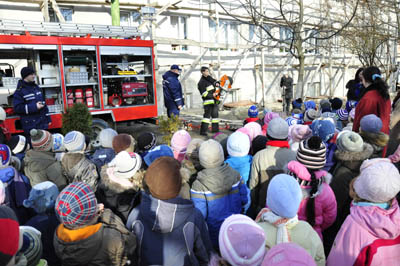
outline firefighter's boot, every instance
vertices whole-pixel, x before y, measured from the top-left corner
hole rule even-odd
[[[207,136],[208,126],[209,128],[209,123],[203,121],[201,124],[200,133],[200,135],[205,136]]]

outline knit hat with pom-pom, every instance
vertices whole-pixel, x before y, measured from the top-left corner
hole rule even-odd
[[[35,129],[30,130],[32,148],[35,150],[40,151],[51,151],[51,150],[53,146],[53,138],[51,134],[47,131],[45,130]]]
[[[316,136],[312,136],[312,137],[306,140],[300,142],[299,148],[297,152],[297,160],[309,169],[316,170],[322,169],[325,165],[326,161],[326,148],[324,144],[320,138]]]

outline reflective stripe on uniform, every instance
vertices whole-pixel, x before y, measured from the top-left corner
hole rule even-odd
[[[219,123],[221,121],[218,119],[212,119],[212,123]]]
[[[174,100],[176,101],[176,102],[181,100],[183,98],[179,98]]]
[[[202,97],[206,97],[208,95],[208,91],[205,91],[202,95]]]
[[[214,87],[214,86],[211,85],[207,87],[206,90],[209,91],[216,89]]]
[[[26,103],[25,108],[26,114],[28,114],[28,105]]]
[[[214,104],[214,100],[205,100],[203,104],[203,105],[207,105]]]
[[[34,97],[35,97],[35,94],[31,93],[31,94],[24,95],[23,98]]]
[[[208,123],[209,124],[210,123],[210,119],[204,119],[203,118],[202,123]]]

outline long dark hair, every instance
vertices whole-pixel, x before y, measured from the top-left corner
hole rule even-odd
[[[389,93],[389,88],[386,82],[382,79],[381,72],[378,67],[372,66],[363,70],[362,74],[364,79],[368,82],[372,84],[377,90],[381,96],[381,97],[385,99],[389,99],[390,98]]]
[[[358,83],[362,82],[361,81],[359,75],[364,69],[365,68],[359,68],[356,72],[354,80]]]
[[[310,196],[307,202],[306,208],[307,222],[312,226],[316,225],[315,224],[315,197],[312,196],[316,193],[317,193],[319,188],[320,182],[321,181],[316,178],[314,171],[309,169],[309,171],[311,175],[311,187]]]

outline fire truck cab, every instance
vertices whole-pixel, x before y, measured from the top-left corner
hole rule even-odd
[[[37,83],[43,90],[46,104],[49,108],[52,119],[51,128],[62,128],[62,113],[76,103],[83,103],[87,105],[94,118],[94,123],[101,127],[108,124],[104,121],[117,122],[157,117],[156,83],[155,78],[153,41],[141,40],[136,28],[94,25],[65,24],[41,22],[27,22],[8,20],[0,20],[0,103],[7,113],[5,125],[13,133],[21,133],[22,129],[18,116],[14,114],[12,102],[13,95],[20,77],[20,70],[26,66],[30,66],[36,71]]]

